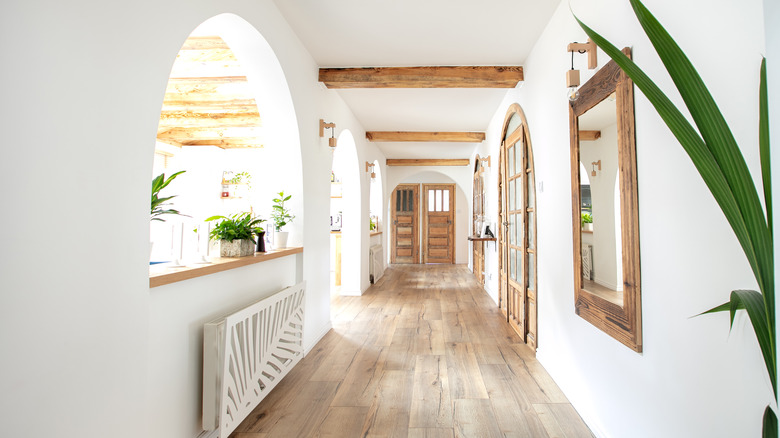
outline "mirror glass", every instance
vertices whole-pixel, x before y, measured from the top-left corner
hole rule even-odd
[[[582,289],[623,307],[623,286],[618,157],[617,112],[615,92],[579,117],[580,167],[581,244],[582,274]]]

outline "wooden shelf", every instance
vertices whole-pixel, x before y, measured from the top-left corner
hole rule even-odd
[[[581,232],[584,233],[593,234],[593,231],[591,230],[587,230],[581,229]]]
[[[469,236],[468,239],[470,241],[495,241],[498,239],[495,237],[485,237],[473,236]]]
[[[270,250],[264,253],[256,253],[252,256],[233,258],[228,258],[216,257],[210,258],[211,263],[207,264],[181,267],[165,267],[165,265],[154,265],[150,270],[149,286],[151,288],[182,281],[224,271],[238,268],[303,252],[303,247],[291,247],[274,250]]]
[[[331,199],[340,199],[343,197],[341,196],[330,196]]]
[[[377,235],[381,235],[382,233],[382,231],[370,231],[370,237],[376,236]]]

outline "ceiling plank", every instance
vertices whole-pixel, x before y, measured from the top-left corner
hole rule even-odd
[[[199,50],[222,49],[229,49],[229,46],[218,36],[189,36],[180,50]]]
[[[182,146],[216,146],[225,149],[254,148],[264,148],[263,143],[257,138],[230,138],[232,139],[214,140],[191,140],[182,144]]]
[[[188,100],[170,100],[164,101],[162,111],[168,112],[177,111],[204,112],[203,113],[216,111],[221,112],[237,113],[246,112],[253,112],[257,111],[256,101],[252,98],[248,99],[218,100],[209,101],[205,100],[195,102]]]
[[[250,137],[255,138],[259,137],[260,132],[258,128],[254,127],[244,128],[228,128],[221,127],[217,128],[173,128],[158,134],[157,139],[171,139],[185,145],[187,140],[226,140],[230,141],[231,138],[246,138]]]
[[[600,138],[601,136],[601,131],[595,130],[580,130],[579,133],[579,140],[582,141],[594,141]]]
[[[514,88],[518,82],[523,80],[523,68],[519,66],[457,66],[443,67],[380,67],[358,68],[320,68],[319,73],[319,81],[324,83],[327,88],[335,89],[356,88]]]
[[[376,142],[464,142],[475,143],[485,141],[485,132],[419,132],[397,131],[366,131],[366,137],[369,141]]]
[[[386,166],[468,166],[470,163],[470,159],[386,159]]]
[[[261,121],[259,112],[228,113],[193,112],[185,111],[172,111],[174,112],[163,111],[161,114],[158,130],[160,132],[179,127],[184,128],[194,127],[205,128],[234,127],[256,127],[261,126]]]

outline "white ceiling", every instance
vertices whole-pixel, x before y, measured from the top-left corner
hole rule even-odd
[[[463,65],[522,65],[560,0],[399,0],[382,2],[374,0],[273,0],[320,67],[448,66]],[[484,131],[506,92],[500,89],[351,89],[337,91],[364,127],[368,131]],[[469,158],[476,144],[376,143],[388,158]]]

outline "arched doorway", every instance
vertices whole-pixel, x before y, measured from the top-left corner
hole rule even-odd
[[[331,256],[333,260],[332,267],[335,271],[333,276],[337,290],[332,291],[344,295],[361,295],[361,229],[363,222],[363,215],[360,173],[355,139],[349,130],[343,130],[338,136],[338,146],[334,151],[332,168],[333,174],[331,189]]]
[[[476,155],[473,175],[472,226],[471,236],[481,236],[482,228],[485,218],[484,212],[485,202],[485,192],[483,175],[484,169],[479,155]],[[485,282],[484,273],[485,269],[484,248],[485,243],[482,241],[474,240],[472,243],[472,270],[479,283],[484,286]]]
[[[500,155],[499,187],[499,221],[502,225],[499,235],[499,305],[504,312],[509,323],[527,344],[535,350],[537,346],[537,294],[538,286],[536,280],[536,219],[533,153],[525,115],[518,104],[512,104],[508,110],[503,125]]]

